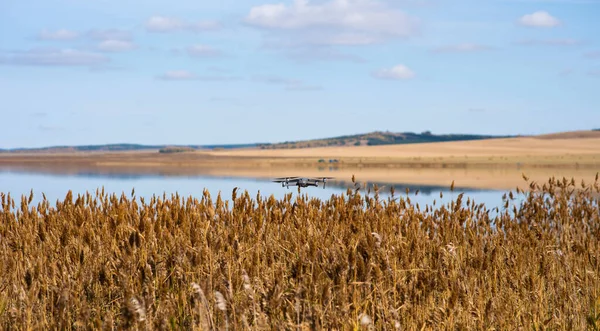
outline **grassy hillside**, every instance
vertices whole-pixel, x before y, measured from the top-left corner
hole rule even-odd
[[[388,132],[377,131],[371,133],[348,135],[319,139],[296,141],[288,141],[277,143],[218,144],[212,145],[148,145],[121,143],[117,144],[70,146],[55,146],[39,148],[28,148],[0,149],[0,153],[11,152],[74,152],[133,151],[156,150],[167,153],[190,151],[202,149],[207,150],[221,150],[247,148],[274,149],[289,149],[336,146],[367,146],[424,143],[439,142],[462,141],[518,137],[508,135],[502,136],[462,134],[433,134],[427,131],[421,133],[405,132]],[[564,132],[537,136],[538,138],[549,139],[584,138],[593,138],[598,136],[599,128],[586,131]]]
[[[1,150],[0,152],[77,152],[128,151],[158,150],[163,153],[190,151],[201,149],[229,149],[248,148],[275,149],[305,148],[312,147],[343,146],[365,146],[435,142],[475,140],[506,137],[510,136],[473,135],[461,134],[435,135],[429,132],[418,133],[406,132],[402,133],[384,132],[373,132],[371,133],[341,136],[336,137],[312,140],[296,141],[288,141],[281,143],[261,143],[239,144],[204,145],[151,145],[129,144],[125,143],[117,144],[73,146],[55,146],[39,148],[21,148]]]
[[[456,134],[436,135],[427,131],[422,133],[402,132],[404,133],[384,132],[375,132],[363,134],[351,135],[322,139],[300,141],[294,142],[286,142],[274,144],[267,144],[259,145],[260,148],[265,149],[307,148],[312,147],[345,146],[371,146],[380,145],[405,144],[456,141],[475,140],[497,138],[506,138],[511,136],[474,135],[462,134]]]
[[[544,139],[581,139],[600,138],[600,129],[594,129],[589,131],[580,131],[562,132],[547,134],[539,135],[535,138]]]

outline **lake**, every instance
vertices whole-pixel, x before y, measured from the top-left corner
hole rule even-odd
[[[148,199],[154,195],[160,196],[178,193],[184,197],[192,196],[200,198],[205,187],[215,199],[220,192],[224,200],[230,200],[233,189],[238,186],[240,192],[247,191],[253,198],[258,194],[267,197],[271,195],[280,199],[290,192],[296,198],[298,194],[297,187],[286,188],[277,183],[262,179],[244,178],[198,176],[194,175],[152,174],[111,173],[109,174],[87,171],[66,174],[46,173],[36,171],[0,168],[0,192],[10,193],[17,203],[22,195],[28,195],[32,189],[34,193],[34,203],[41,201],[43,192],[51,203],[64,198],[70,189],[75,196],[88,192],[93,193],[98,189],[103,189],[108,193],[124,194],[130,198],[133,188],[136,196]],[[437,206],[452,201],[461,193],[478,203],[483,203],[490,209],[503,206],[502,196],[506,191],[492,190],[480,190],[464,188],[457,188],[452,192],[449,187],[377,183],[386,186],[379,192],[382,198],[388,197],[392,185],[396,190],[395,196],[406,196],[406,188],[409,188],[411,202],[419,204],[422,208],[426,205],[432,205],[435,199]],[[353,183],[328,182],[325,188],[319,187],[302,188],[300,192],[314,198],[328,199],[333,195],[345,194],[348,188],[353,187]],[[442,192],[443,198],[439,197]]]

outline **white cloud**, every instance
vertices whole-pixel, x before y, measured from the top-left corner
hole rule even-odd
[[[38,39],[45,40],[63,41],[68,40],[72,40],[76,39],[80,36],[78,32],[65,29],[63,29],[52,31],[45,29],[39,33],[38,38]]]
[[[184,26],[183,22],[178,19],[159,16],[156,16],[149,19],[146,24],[146,29],[153,32],[168,32],[178,30]]]
[[[337,45],[357,45],[377,43],[393,38],[404,38],[412,36],[418,32],[418,21],[401,11],[388,6],[379,0],[331,0],[324,2],[313,3],[309,0],[294,0],[292,4],[287,5],[283,3],[275,4],[269,4],[253,7],[244,21],[248,24],[273,31],[303,33],[294,36],[295,40],[305,43]]]
[[[106,52],[122,52],[129,51],[135,49],[135,45],[131,42],[130,41],[114,40],[107,40],[100,42],[97,47],[98,50]]]
[[[220,25],[217,21],[212,21],[186,22],[180,19],[171,17],[158,16],[154,16],[149,19],[146,23],[146,30],[150,32],[164,33],[186,31],[195,32],[199,32],[220,29]]]
[[[459,52],[457,53],[473,52],[486,51],[496,49],[490,46],[480,44],[468,43],[461,43],[463,44],[450,45],[439,47],[434,49],[433,52],[438,53],[450,53]]]
[[[14,52],[0,61],[5,64],[16,65],[45,66],[87,66],[89,67],[100,66],[110,62],[109,58],[101,54],[73,49],[33,49],[28,51]]]
[[[532,27],[540,27],[549,28],[558,26],[562,24],[562,22],[545,11],[536,11],[536,12],[522,16],[519,20],[519,23],[522,25]]]
[[[217,57],[222,55],[221,51],[213,47],[206,45],[202,45],[198,44],[200,45],[195,45],[187,47],[186,50],[187,54],[192,57],[202,58],[207,57]]]
[[[380,79],[397,80],[403,80],[415,78],[416,74],[412,70],[407,67],[403,65],[399,64],[391,68],[382,69],[374,73],[373,76]]]

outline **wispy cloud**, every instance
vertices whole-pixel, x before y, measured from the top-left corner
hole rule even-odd
[[[469,108],[467,111],[471,113],[482,113],[486,112],[486,109],[482,108]]]
[[[231,103],[235,103],[239,101],[239,98],[233,97],[217,97],[215,96],[208,99],[209,102],[220,102]]]
[[[80,37],[79,33],[75,31],[65,29],[53,30],[43,29],[38,35],[38,40],[64,41],[68,41],[76,39]]]
[[[148,32],[161,33],[168,33],[185,31],[192,32],[200,32],[220,29],[221,27],[220,23],[216,21],[207,21],[187,22],[178,18],[161,16],[154,16],[147,20],[145,27]]]
[[[595,77],[600,77],[600,69],[593,69],[588,71],[588,75]]]
[[[256,106],[257,105],[253,103],[243,99],[237,97],[225,96],[213,96],[208,99],[208,102],[221,105],[226,105],[238,107],[242,107],[247,108]]]
[[[574,46],[583,44],[582,40],[568,38],[564,39],[527,39],[516,41],[514,44],[525,46]]]
[[[209,66],[207,69],[208,72],[223,74],[226,73],[230,73],[231,71],[230,69],[216,66]]]
[[[95,66],[89,67],[90,71],[99,73],[112,72],[122,72],[130,70],[126,67],[119,65],[102,65],[100,66]]]
[[[193,80],[197,78],[197,75],[189,71],[181,70],[174,70],[172,71],[168,71],[158,76],[157,75],[157,79],[164,80]]]
[[[115,40],[122,41],[132,41],[133,39],[132,33],[130,31],[119,29],[93,29],[86,32],[86,36],[91,39],[97,41]]]
[[[131,32],[127,30],[119,29],[93,29],[83,32],[66,29],[53,30],[45,29],[40,31],[37,37],[38,40],[59,41],[69,41],[86,38],[93,41],[119,40],[120,41],[132,41],[133,39]]]
[[[155,77],[159,80],[170,81],[205,81],[216,82],[231,81],[240,80],[240,77],[235,76],[221,75],[199,75],[187,70],[175,70],[171,71],[168,71]]]
[[[93,29],[86,32],[80,32],[71,30],[63,29],[53,31],[45,29],[41,31],[38,36],[38,40],[66,41],[79,40],[85,40],[94,42],[96,46],[91,46],[89,47],[101,52],[121,52],[130,51],[136,49],[137,47],[133,41],[133,37],[130,31],[119,29]],[[63,50],[64,54],[54,55],[61,57],[71,56],[70,53],[73,53],[73,50]],[[87,58],[91,57],[88,51]],[[78,57],[82,56],[80,53]]]
[[[223,52],[222,51],[211,46],[199,44],[191,46],[190,46],[186,48],[186,52],[190,57],[201,58],[214,57],[218,57],[223,56]]]
[[[254,76],[254,80],[260,82],[268,84],[277,85],[283,86],[286,90],[293,91],[311,91],[322,90],[321,86],[307,84],[299,80],[295,79],[290,79],[272,75],[258,75]]]
[[[595,4],[600,4],[600,0],[503,0],[504,2],[525,3],[546,3],[565,4],[569,4],[573,5],[580,4],[578,5]]]
[[[296,62],[302,63],[319,61],[336,62],[342,62],[363,63],[367,62],[365,59],[359,56],[347,53],[328,47],[308,47],[304,48],[301,48],[289,50],[284,53],[285,57]]]
[[[600,59],[600,51],[591,51],[593,52],[588,52],[584,54],[584,57],[591,59]]]
[[[31,66],[82,66],[86,67],[101,66],[110,62],[110,58],[102,54],[74,49],[57,49],[45,48],[43,49],[34,49],[23,51],[12,52],[0,58],[0,64]]]
[[[305,44],[336,45],[360,45],[377,43],[396,38],[404,38],[412,36],[418,33],[418,21],[399,10],[390,7],[381,1],[373,0],[337,0],[323,1],[297,0],[288,5],[282,3],[274,4],[266,4],[254,7],[250,11],[245,20],[246,24],[282,34],[283,41],[293,35],[293,39]]]
[[[553,16],[549,13],[545,11],[537,11],[531,14],[527,14],[521,17],[518,22],[524,26],[532,27],[549,28],[556,27],[562,24],[560,20]]]
[[[572,68],[566,68],[562,70],[557,74],[561,77],[566,77],[570,76],[574,73],[574,69]]]
[[[406,80],[414,78],[417,75],[413,71],[404,65],[400,64],[391,68],[387,68],[381,69],[377,71],[372,74],[375,78],[389,80]]]
[[[362,57],[339,50],[337,47],[325,45],[313,45],[299,44],[289,41],[285,42],[273,41],[275,42],[264,43],[262,48],[271,51],[278,51],[282,53],[284,57],[292,61],[299,63],[320,62],[320,61],[329,62],[342,62],[363,63],[367,61]]]
[[[114,40],[107,40],[100,42],[97,46],[97,50],[105,52],[121,52],[130,51],[136,49],[136,45],[130,41],[118,40]]]
[[[41,131],[49,132],[58,131],[63,131],[66,129],[63,127],[43,124],[38,126],[38,130]]]
[[[435,53],[462,53],[477,52],[494,50],[495,48],[491,46],[481,44],[469,43],[460,43],[462,44],[448,45],[439,47],[432,50]]]

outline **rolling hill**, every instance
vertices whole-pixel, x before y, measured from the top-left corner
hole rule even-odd
[[[28,148],[0,149],[0,153],[33,153],[37,152],[54,153],[85,152],[109,152],[132,151],[150,151],[155,150],[161,153],[176,153],[200,150],[264,149],[289,149],[350,146],[370,146],[411,144],[441,142],[462,141],[524,137],[507,135],[503,136],[463,134],[433,134],[427,131],[421,133],[377,131],[369,133],[339,136],[328,138],[297,141],[288,141],[276,143],[219,144],[209,145],[148,145],[123,143],[117,144],[70,146],[54,146],[38,148]],[[594,130],[556,133],[534,136],[541,139],[590,138],[594,138],[600,136],[600,129],[592,129]]]
[[[451,134],[435,135],[428,131],[421,133],[404,132],[400,133],[375,131],[370,133],[342,136],[330,138],[270,144],[262,144],[257,146],[262,149],[287,149],[337,146],[369,146],[384,145],[425,143],[438,142],[459,141],[476,140],[498,138],[509,138],[514,136],[471,135],[467,134]]]

